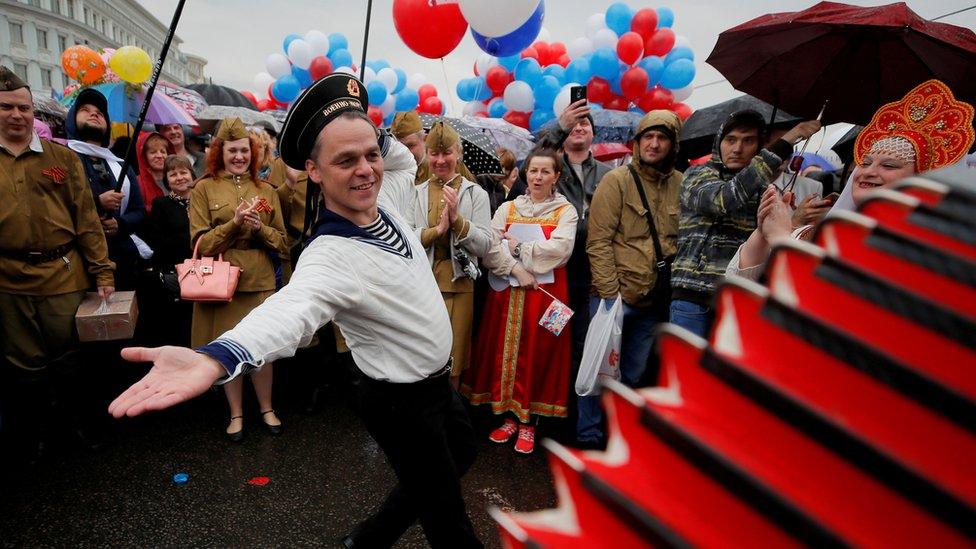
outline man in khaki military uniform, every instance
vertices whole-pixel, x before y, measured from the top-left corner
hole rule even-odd
[[[114,290],[113,264],[109,261],[106,241],[90,189],[78,156],[67,148],[39,139],[33,129],[33,101],[28,85],[7,68],[0,65],[0,197],[0,303],[0,351],[3,357],[4,389],[11,391],[11,398],[26,406],[18,410],[30,419],[40,417],[46,411],[38,408],[48,396],[52,368],[63,362],[75,338],[74,315],[86,291],[94,282],[102,296],[107,298]]]
[[[427,148],[425,139],[426,135],[419,114],[414,110],[397,113],[391,126],[390,131],[395,137],[411,151],[417,163],[417,169],[415,181],[417,185],[427,181],[431,176],[426,155]],[[459,174],[470,181],[475,182],[475,177],[460,159],[457,166]]]

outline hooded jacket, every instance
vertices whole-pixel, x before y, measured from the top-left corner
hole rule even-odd
[[[146,144],[150,137],[157,136],[167,143],[167,154],[175,154],[175,150],[172,144],[163,136],[156,132],[141,132],[137,140],[136,147],[137,159],[139,171],[138,180],[147,215],[151,213],[152,205],[155,199],[167,195],[169,191],[164,191],[155,180],[146,157]],[[162,185],[165,186],[165,174],[163,174],[163,180]]]
[[[628,305],[645,307],[650,305],[650,295],[657,278],[657,259],[643,204],[629,168],[635,168],[644,189],[665,258],[676,254],[679,213],[679,194],[683,177],[673,166],[681,125],[680,119],[671,111],[651,111],[639,122],[637,136],[656,126],[664,126],[672,130],[676,137],[672,152],[659,169],[640,162],[639,138],[635,140],[631,164],[613,169],[607,173],[596,188],[590,208],[589,231],[586,247],[591,267],[593,286],[602,298],[614,298],[619,294]]]
[[[735,112],[720,128],[713,143],[712,157],[705,164],[692,167],[686,172],[680,195],[681,209],[677,256],[672,266],[672,299],[690,301],[709,307],[717,284],[724,276],[728,264],[735,252],[757,226],[756,217],[759,200],[764,189],[779,174],[777,169],[793,150],[791,145],[780,139],[768,149],[760,149],[747,166],[738,171],[727,169],[722,159],[720,146],[727,124],[740,114]]]

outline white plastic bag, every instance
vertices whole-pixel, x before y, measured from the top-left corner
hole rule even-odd
[[[576,393],[581,396],[588,396],[598,393],[598,377],[604,376],[617,380],[621,378],[619,367],[623,317],[623,308],[620,296],[612,301],[601,299],[597,312],[590,321],[586,337],[578,375],[575,386]]]

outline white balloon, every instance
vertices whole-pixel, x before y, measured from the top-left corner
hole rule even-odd
[[[494,57],[486,53],[482,53],[476,61],[476,67],[479,75],[484,77],[490,69],[498,64],[497,58]]]
[[[268,56],[266,60],[266,67],[269,74],[276,79],[286,75],[291,74],[291,68],[289,60],[283,55],[279,53],[275,53]]]
[[[463,109],[463,115],[473,116],[480,112],[486,111],[487,107],[485,103],[480,101],[473,101],[466,103]]]
[[[407,87],[416,90],[421,86],[427,82],[427,77],[420,73],[415,73],[408,78]]]
[[[288,58],[295,66],[307,70],[311,62],[313,56],[309,44],[302,39],[295,39],[289,44],[288,51]]]
[[[551,39],[551,35],[549,31],[546,27],[541,27],[536,39],[536,40],[540,40],[548,43]]]
[[[320,56],[325,56],[328,52],[330,47],[330,43],[327,35],[317,30],[309,30],[304,36],[304,40],[309,44],[313,57]]]
[[[396,88],[398,81],[398,76],[394,69],[387,67],[377,71],[376,78],[386,86],[387,90],[391,91]]]
[[[557,117],[567,108],[570,103],[571,94],[570,89],[575,86],[579,86],[579,83],[571,82],[573,83],[568,83],[562,87],[553,102],[552,111]]]
[[[615,51],[618,38],[617,34],[612,29],[604,28],[597,31],[592,38],[592,41],[594,48],[609,48]]]
[[[503,96],[503,102],[506,108],[511,111],[528,112],[532,111],[534,106],[534,94],[530,85],[523,81],[513,81],[505,88]]]
[[[366,67],[362,67],[362,76],[361,76],[363,83],[368,84],[376,78],[376,72],[368,66],[364,66]]]
[[[381,111],[383,112],[384,118],[394,111],[396,102],[396,97],[393,93],[388,93],[387,97],[384,101],[380,106]]]
[[[497,37],[506,35],[517,29],[525,23],[537,8],[541,0],[457,0],[463,16],[473,30],[486,37]]]
[[[675,42],[674,47],[683,46],[691,48],[691,44],[689,39],[683,35],[677,35],[675,38]]]
[[[689,85],[683,88],[672,90],[673,98],[674,102],[683,102],[691,96],[693,92],[693,85],[689,84]]]
[[[592,52],[594,48],[592,41],[589,39],[584,37],[580,37],[573,40],[567,47],[567,53],[571,60],[574,60]]]
[[[356,71],[354,71],[351,67],[347,66],[341,66],[341,67],[334,69],[334,71],[332,72],[351,74],[349,75],[357,76]]]
[[[255,96],[261,99],[268,98],[268,88],[277,80],[267,72],[261,72],[254,76],[254,86],[256,89]]]
[[[595,35],[599,30],[607,28],[605,21],[605,14],[602,12],[591,15],[587,20],[585,34],[587,38],[593,39]]]

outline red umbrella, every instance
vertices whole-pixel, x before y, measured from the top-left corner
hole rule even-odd
[[[765,15],[723,32],[707,61],[727,78],[733,87],[799,116],[814,118],[826,100],[830,102],[823,119],[825,123],[839,122],[866,123],[881,105],[900,99],[906,92],[925,80],[936,78],[947,84],[958,98],[968,102],[976,101],[976,34],[970,29],[924,20],[901,2],[877,7],[863,7],[831,2],[821,2],[803,11]]]

